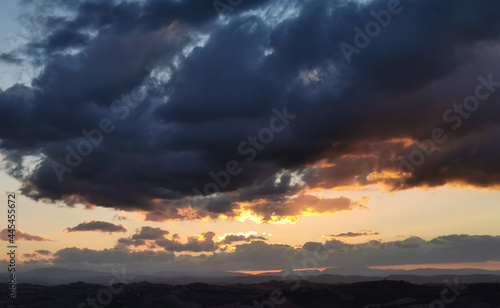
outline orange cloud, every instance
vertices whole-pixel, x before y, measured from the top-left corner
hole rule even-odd
[[[51,241],[51,240],[44,237],[23,232],[21,230],[17,229],[16,231],[15,229],[15,241]],[[9,233],[10,234],[7,229],[3,229],[0,233],[0,240],[5,241],[10,241]]]

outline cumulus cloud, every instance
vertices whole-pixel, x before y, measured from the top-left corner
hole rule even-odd
[[[145,226],[136,230],[136,233],[131,236],[127,238],[122,238],[118,239],[118,243],[116,247],[119,248],[127,248],[130,246],[136,247],[145,245],[148,243],[150,247],[154,247],[154,241],[164,239],[164,236],[169,234],[169,231],[161,229],[157,227],[155,228],[149,226]]]
[[[254,232],[247,233],[226,234],[218,239],[215,238],[216,234],[210,231],[202,233],[201,235],[193,235],[189,236],[183,241],[177,233],[168,238],[169,231],[157,228],[145,226],[136,230],[136,233],[126,238],[121,238],[117,240],[116,249],[129,249],[144,246],[150,249],[158,248],[173,252],[214,252],[220,250],[225,250],[227,246],[237,242],[242,242],[263,241],[267,240],[265,237],[259,236]]]
[[[219,246],[213,239],[215,236],[215,232],[206,232],[201,234],[201,236],[189,236],[186,243],[183,243],[175,239],[160,239],[156,241],[156,244],[161,247],[168,251],[179,252],[189,251],[190,252],[209,252],[216,251]]]
[[[242,234],[227,234],[220,242],[220,244],[223,245],[231,244],[235,242],[250,242],[254,240],[266,241],[268,239],[262,236],[260,236],[252,234],[248,235]]]
[[[68,232],[86,232],[90,231],[93,232],[112,233],[116,233],[125,232],[128,230],[122,225],[117,225],[112,223],[101,221],[97,221],[93,220],[95,221],[85,222],[81,223],[73,227],[69,227],[65,229]]]
[[[162,236],[169,234],[169,232],[160,228],[155,228],[147,226],[145,226],[138,230],[136,234],[132,235],[132,239],[143,240],[154,240],[159,239],[164,237]]]
[[[131,247],[147,246],[149,248],[155,248],[159,247],[171,252],[211,252],[215,251],[219,248],[219,244],[213,240],[215,233],[211,232],[207,232],[203,233],[199,236],[188,236],[185,242],[181,241],[180,237],[176,233],[170,238],[165,237],[171,232],[162,229],[146,226],[136,230],[135,234],[127,238],[122,238],[118,239],[116,247],[118,249],[127,249]]]
[[[499,60],[500,8],[496,0],[476,2],[460,0],[400,2],[403,10],[348,64],[339,46],[343,41],[353,45],[355,27],[362,27],[373,19],[371,12],[386,9],[387,1],[378,0],[361,2],[328,0],[288,1],[289,10],[282,10],[283,2],[262,0],[244,1],[222,22],[210,1],[150,1],[85,1],[63,9],[70,13],[63,17],[49,15],[58,10],[34,10],[40,23],[26,43],[17,49],[15,54],[1,54],[1,60],[13,63],[20,57],[41,67],[40,73],[29,86],[17,84],[0,93],[0,149],[6,158],[3,166],[9,174],[23,182],[23,193],[36,200],[107,207],[144,212],[147,219],[159,221],[175,219],[232,218],[245,214],[257,216],[262,221],[297,218],[304,211],[326,214],[358,208],[356,201],[344,199],[317,200],[307,194],[308,189],[325,189],[383,184],[390,190],[460,182],[487,188],[500,184],[500,168],[498,164],[500,128],[498,118],[500,91],[494,91],[472,116],[458,118],[453,106],[476,92],[479,75],[492,79],[490,87],[500,80]],[[401,174],[399,157],[407,157],[420,148],[418,141],[429,139],[437,126],[445,131],[447,138],[412,174]],[[248,140],[270,125],[275,110],[297,116],[268,143]],[[218,187],[223,192],[200,203],[193,190],[203,191],[207,184],[221,182],[230,160],[236,160],[243,171]],[[39,159],[29,172],[22,166],[29,155]],[[91,145],[91,154],[78,158],[75,151],[82,151],[84,142]],[[450,108],[454,118],[446,120],[442,115]]]
[[[15,231],[15,236],[14,240],[17,241],[38,241],[36,242],[43,241],[50,241],[50,239],[37,235],[33,235],[22,231],[18,229],[16,230]],[[9,233],[7,229],[4,229],[0,231],[0,240],[5,241],[10,241],[11,238],[8,236],[12,234],[13,233]]]

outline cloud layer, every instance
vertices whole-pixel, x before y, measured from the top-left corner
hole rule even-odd
[[[160,249],[127,249],[119,248],[99,250],[76,248],[64,248],[40,261],[32,260],[29,266],[53,266],[73,268],[90,268],[100,270],[125,266],[140,270],[171,270],[204,272],[208,271],[249,270],[279,270],[321,267],[356,267],[402,265],[407,264],[425,264],[500,261],[500,236],[490,236],[452,235],[438,237],[428,241],[415,237],[393,242],[371,241],[359,244],[349,244],[335,239],[322,243],[309,241],[300,247],[293,247],[289,245],[267,243],[261,240],[253,239],[245,243],[234,244],[234,250],[228,251],[222,249],[210,253],[214,233],[205,232],[202,239],[183,241],[176,240],[174,245],[165,245]],[[205,251],[206,253],[197,255],[173,253],[181,251]]]

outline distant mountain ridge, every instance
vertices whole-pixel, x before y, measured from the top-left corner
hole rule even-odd
[[[480,283],[484,282],[493,283],[500,282],[500,271],[491,271],[475,269],[460,269],[456,270],[442,269],[419,269],[407,271],[401,270],[377,270],[365,268],[331,268],[323,271],[313,270],[292,273],[286,271],[271,273],[265,273],[254,275],[230,272],[207,272],[201,273],[174,271],[162,271],[152,274],[141,272],[125,272],[128,277],[127,282],[137,282],[144,281],[177,285],[188,284],[197,282],[223,285],[228,284],[240,283],[247,284],[268,282],[274,280],[291,279],[300,279],[320,283],[350,283],[375,281],[384,279],[389,280],[405,281],[417,284],[436,283],[442,283],[446,280],[453,280],[456,276],[461,283]],[[53,285],[73,283],[78,281],[105,285],[114,282],[118,282],[115,276],[120,274],[118,273],[93,271],[89,270],[71,269],[55,267],[48,267],[17,273],[18,283],[28,283],[44,285]],[[5,280],[9,274],[3,272],[0,277]]]

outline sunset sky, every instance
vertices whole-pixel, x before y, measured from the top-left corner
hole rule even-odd
[[[477,268],[500,270],[500,16],[499,1],[446,0],[440,1],[273,0],[207,1],[193,0],[51,1],[5,0],[0,5],[0,168],[0,181],[6,205],[8,192],[17,192],[17,238],[22,270],[52,266],[107,271],[125,265],[138,270],[229,271],[257,271],[312,267],[435,268]],[[318,251],[328,251],[328,257],[317,258]],[[7,206],[0,215],[6,224]],[[8,239],[5,228],[1,233],[2,242]]]

